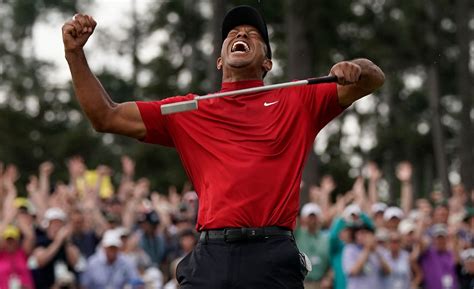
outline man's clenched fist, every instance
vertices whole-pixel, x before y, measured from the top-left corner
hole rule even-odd
[[[77,14],[73,16],[72,20],[68,21],[64,24],[62,28],[62,32],[64,47],[66,52],[73,52],[81,49],[85,44],[90,36],[93,32],[97,24],[95,20],[91,16],[82,14]]]
[[[343,61],[338,63],[337,63],[331,68],[330,75],[334,75],[337,76],[338,80],[338,84],[343,85],[348,85],[353,84],[360,80],[362,70],[360,66],[357,64],[353,62],[347,61]]]

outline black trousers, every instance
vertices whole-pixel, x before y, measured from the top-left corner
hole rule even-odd
[[[207,240],[199,241],[194,250],[189,254],[178,264],[176,273],[180,289],[259,289],[263,288],[282,289],[303,289],[304,271],[303,265],[300,260],[300,255],[293,237],[283,236],[273,236],[263,240],[250,240],[228,243],[223,240]]]

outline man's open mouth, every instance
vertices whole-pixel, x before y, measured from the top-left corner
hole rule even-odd
[[[242,41],[237,41],[232,45],[231,50],[231,52],[234,53],[246,53],[250,51],[250,47],[249,46],[246,42]]]

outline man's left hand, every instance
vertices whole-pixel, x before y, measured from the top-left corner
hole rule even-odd
[[[360,79],[362,71],[362,68],[357,64],[353,62],[347,61],[343,61],[338,63],[337,63],[332,67],[330,71],[330,75],[335,75],[338,79],[338,84],[343,85],[348,85],[356,83]]]

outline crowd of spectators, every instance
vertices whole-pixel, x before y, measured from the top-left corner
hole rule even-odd
[[[0,289],[98,288],[111,289],[134,288],[172,289],[178,287],[174,274],[177,265],[184,256],[193,250],[198,238],[195,228],[198,206],[197,194],[186,184],[181,193],[171,186],[166,195],[151,191],[149,179],[135,177],[135,162],[124,155],[118,185],[112,186],[112,169],[102,165],[89,170],[81,157],[72,157],[67,162],[69,182],[50,184],[50,178],[55,168],[49,161],[40,165],[37,175],[31,176],[26,187],[27,194],[20,196],[17,181],[19,173],[14,165],[0,166]],[[336,183],[331,176],[323,176],[319,186],[311,187],[308,204],[303,204],[294,234],[299,249],[307,255],[306,261],[313,266],[306,278],[305,288],[344,289],[378,288],[397,289],[457,289],[474,288],[474,213],[466,205],[472,196],[459,185],[454,187],[452,196],[445,200],[440,192],[433,192],[428,199],[415,199],[411,182],[412,170],[410,163],[404,162],[397,167],[397,177],[401,184],[400,201],[396,203],[383,202],[377,189],[383,174],[372,162],[368,167],[368,178],[357,178],[351,190],[332,201]]]

